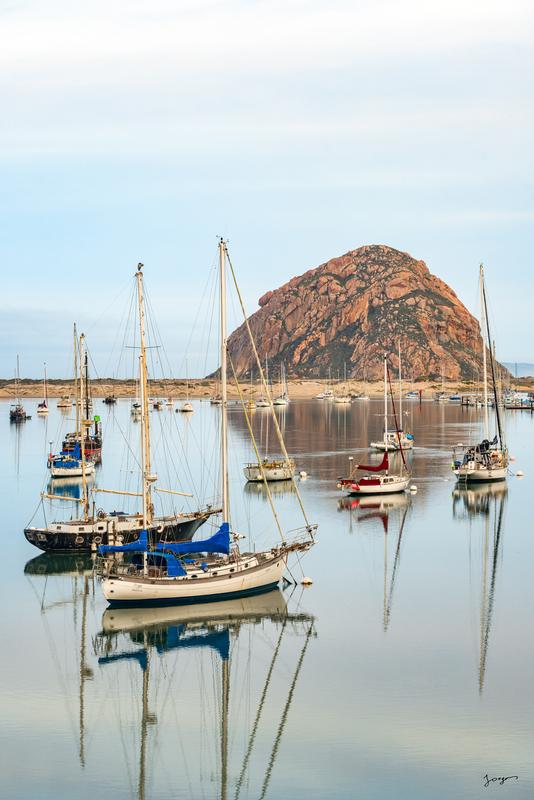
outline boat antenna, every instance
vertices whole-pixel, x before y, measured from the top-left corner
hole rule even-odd
[[[497,389],[497,384],[494,359],[491,347],[489,345],[491,371],[492,375],[493,391],[495,410],[498,432],[500,446],[503,447],[502,427],[500,413],[499,401]],[[491,341],[487,303],[484,279],[484,268],[482,264],[480,266],[480,271],[482,298],[488,343],[488,345]]]

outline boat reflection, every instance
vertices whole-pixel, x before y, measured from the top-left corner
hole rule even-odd
[[[278,589],[266,594],[221,602],[187,606],[107,609],[102,617],[102,629],[93,642],[99,665],[107,670],[114,667],[121,687],[134,689],[128,703],[136,719],[135,707],[140,709],[136,751],[137,779],[136,796],[141,800],[154,793],[152,783],[161,775],[163,742],[173,743],[179,734],[177,718],[170,732],[166,727],[169,723],[168,705],[171,699],[180,706],[180,723],[186,726],[187,742],[197,763],[201,750],[209,751],[213,761],[208,770],[210,782],[216,781],[216,796],[226,800],[230,792],[236,800],[244,789],[250,795],[251,784],[257,782],[257,773],[252,771],[252,759],[265,759],[265,736],[263,729],[273,723],[273,709],[282,704],[281,715],[271,738],[270,754],[262,769],[261,782],[254,790],[253,796],[264,797],[267,792],[301,669],[310,640],[315,635],[314,618],[309,614],[289,611],[285,595]],[[189,671],[185,660],[180,670],[189,677],[183,686],[172,681],[179,661],[169,662],[171,654],[180,659],[194,657],[195,670]],[[190,768],[185,752],[183,768],[177,769],[176,759],[179,752],[170,744],[174,776],[186,774]],[[295,646],[283,647],[284,638],[302,638],[295,665],[288,668]],[[269,658],[257,657],[257,648],[264,645],[269,640]],[[150,770],[154,759],[149,751],[158,747],[158,771]],[[256,682],[257,696],[254,702],[244,696]],[[279,684],[282,676],[286,698],[283,703]],[[241,742],[239,757],[234,763],[236,742]],[[187,724],[182,718],[192,712],[193,723]],[[242,720],[243,702],[247,709],[246,720]],[[151,736],[149,730],[157,725],[160,730]],[[120,695],[120,689],[113,692],[111,701]],[[125,727],[132,731],[131,722],[123,720]],[[201,785],[199,792],[204,796],[207,786]],[[201,765],[200,783],[206,779]],[[164,700],[158,708],[158,696]],[[190,795],[198,796],[190,786]],[[200,748],[194,739],[200,737]],[[122,730],[115,733],[123,738]]]
[[[492,506],[492,501],[497,499],[504,500],[508,493],[508,488],[506,482],[490,482],[462,487],[456,487],[453,491],[452,495],[453,501],[453,516],[458,519],[469,518],[479,515],[485,515],[489,514]]]
[[[401,552],[407,515],[411,502],[410,496],[406,492],[397,494],[369,496],[343,497],[338,502],[338,511],[350,511],[350,520],[349,531],[353,534],[353,519],[360,525],[375,520],[380,521],[384,537],[382,622],[384,633],[388,630],[391,618],[395,586],[400,566]],[[390,548],[390,531],[392,519],[396,520],[398,529],[394,544],[393,563],[390,571],[389,564],[391,559]]]
[[[94,600],[95,589],[93,575],[93,562],[90,554],[64,554],[44,553],[26,562],[24,573],[30,581],[38,598],[43,626],[50,651],[61,685],[66,686],[68,682],[67,652],[62,652],[62,658],[57,657],[60,649],[64,647],[64,639],[59,646],[54,634],[53,613],[72,606],[74,628],[75,656],[77,662],[78,682],[78,727],[77,740],[78,754],[81,766],[85,767],[86,705],[86,682],[92,680],[94,676],[93,670],[87,662],[87,645],[88,603]],[[70,577],[69,594],[63,593],[61,597],[47,598],[53,583],[48,580],[52,576]],[[42,592],[39,591],[39,583],[33,578],[44,578],[42,585]],[[49,621],[48,617],[52,613],[53,620]]]
[[[248,481],[244,484],[244,491],[245,495],[254,496],[258,496],[267,501],[269,493],[273,496],[281,496],[295,494],[295,488],[294,481],[290,479],[289,480],[269,482],[269,492],[263,481],[254,482]]]
[[[51,576],[90,577],[93,575],[94,557],[91,553],[56,553],[52,552],[45,552],[29,560],[24,567],[24,574],[31,576]]]
[[[58,495],[67,498],[71,498],[76,501],[82,501],[83,490],[82,485],[83,481],[82,477],[73,477],[69,478],[50,478],[47,487],[47,492],[51,495]],[[94,483],[94,472],[86,476],[86,482],[88,485]]]

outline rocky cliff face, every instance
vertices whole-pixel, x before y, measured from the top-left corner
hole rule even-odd
[[[446,380],[472,379],[480,367],[481,343],[479,324],[445,283],[431,274],[424,262],[416,260],[407,254],[383,245],[371,245],[359,248],[292,279],[283,286],[264,295],[259,301],[260,309],[250,317],[249,321],[261,358],[267,357],[272,368],[284,361],[288,374],[309,377],[326,376],[330,367],[334,378],[343,374],[344,363],[349,377],[375,379],[382,376],[383,353],[391,354],[391,365],[397,365],[396,349],[400,336],[404,370],[407,378],[440,379],[443,369]],[[251,368],[256,372],[255,360],[245,327],[241,325],[229,338],[229,352],[239,375],[247,375]]]

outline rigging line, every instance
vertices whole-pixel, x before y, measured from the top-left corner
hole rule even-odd
[[[266,794],[275,762],[290,708],[299,674],[301,669],[305,654],[308,647],[313,629],[313,622],[307,632],[306,639],[297,666],[280,722],[277,734],[270,757],[261,793],[259,800],[263,800]]]
[[[234,796],[234,800],[238,800],[241,788],[252,752],[257,732],[265,701],[275,665],[277,659],[287,622],[287,618],[285,618],[282,627],[270,665],[254,722],[249,739],[248,748],[243,761],[242,768],[236,786],[236,790]]]
[[[281,448],[286,461],[290,461],[286,448],[285,444],[274,409],[271,393],[264,376],[263,368],[261,362],[251,330],[243,300],[237,281],[234,269],[225,244],[225,251],[243,315],[244,321],[255,357],[261,380],[262,385],[268,400],[273,417],[274,425]],[[297,497],[305,522],[309,535],[313,539],[313,532],[305,510],[300,492],[294,475],[292,479],[294,485]]]
[[[386,366],[388,383],[392,405],[392,408],[394,417],[398,443],[403,463],[406,470],[408,473],[408,468],[407,466],[401,441],[399,424],[398,423],[396,410],[391,381],[389,366],[386,361]]]
[[[236,374],[233,360],[228,353],[228,359],[231,366],[232,372],[244,413],[247,426],[251,439],[262,477],[267,494],[269,503],[282,541],[285,545],[286,541],[275,507],[270,489],[268,484],[260,455],[251,425],[250,419]]]

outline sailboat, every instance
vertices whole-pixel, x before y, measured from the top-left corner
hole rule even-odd
[[[388,431],[387,418],[385,416],[383,439],[370,443],[371,448],[381,451],[389,451],[408,450],[413,449],[414,443],[414,439],[413,434],[404,432],[403,427],[403,408],[402,385],[402,364],[401,359],[400,340],[398,350],[399,372],[399,429],[392,431]],[[387,390],[385,386],[385,394]]]
[[[66,433],[62,443],[62,453],[76,457],[77,449],[83,447],[84,455],[88,462],[100,463],[102,455],[102,431],[100,417],[96,415],[94,420],[90,420],[92,401],[90,393],[90,386],[87,350],[85,346],[85,337],[83,333],[78,341],[76,323],[73,327],[74,349],[74,377],[75,399],[76,426],[75,431]],[[83,355],[80,349],[80,343],[83,335]],[[80,424],[82,419],[86,420],[84,425]],[[83,387],[83,391],[79,391],[79,387]]]
[[[508,451],[504,442],[497,385],[494,356],[491,341],[483,266],[481,263],[479,274],[480,287],[482,342],[483,368],[483,393],[484,437],[482,441],[469,447],[459,444],[453,449],[452,469],[459,482],[501,481],[506,479],[508,471],[509,459]],[[489,353],[497,433],[491,441],[489,427],[487,357]]]
[[[148,408],[148,395],[145,391],[141,424],[141,449],[144,454],[144,463],[149,465],[145,473],[150,478],[144,482],[143,513],[126,513],[122,511],[107,512],[102,509],[96,509],[94,500],[90,503],[87,478],[92,465],[86,458],[84,451],[80,448],[82,491],[80,499],[74,500],[83,507],[83,516],[64,521],[45,522],[43,526],[27,526],[24,531],[27,540],[41,550],[73,551],[95,551],[100,544],[127,544],[137,541],[141,531],[155,532],[165,542],[175,542],[191,538],[201,525],[221,510],[209,505],[196,511],[155,516],[150,488],[156,477],[150,471],[150,430]],[[144,311],[141,264],[137,273],[137,289],[143,314],[140,324],[142,331],[142,347],[144,352]],[[92,494],[105,493],[132,496],[141,496],[134,492],[103,489],[94,489]],[[73,501],[71,497],[53,493],[41,493],[41,499]],[[80,363],[84,363],[84,334],[80,338]],[[92,421],[83,418],[80,422],[82,429],[92,426]],[[190,496],[170,489],[158,489],[167,494]],[[80,383],[80,395],[84,394],[83,371]],[[145,373],[145,388],[147,382]]]
[[[246,464],[244,468],[244,474],[247,481],[255,483],[286,481],[292,481],[295,474],[295,463],[293,459],[277,458],[269,457],[268,453],[269,447],[269,419],[266,419],[265,454],[264,459]],[[270,406],[268,398],[266,403]]]
[[[315,542],[316,525],[310,525],[301,502],[305,525],[304,530],[291,541],[287,540],[276,517],[281,542],[268,550],[241,553],[237,544],[238,534],[231,532],[229,499],[227,425],[227,341],[226,318],[226,264],[228,257],[226,243],[222,238],[219,243],[221,397],[221,438],[222,524],[217,532],[207,540],[172,544],[155,540],[147,531],[151,484],[155,481],[150,469],[149,448],[143,446],[143,513],[144,527],[137,541],[125,546],[99,546],[99,554],[103,557],[98,566],[103,594],[112,606],[168,605],[223,600],[265,592],[277,587],[284,574],[289,556],[293,553],[305,553]],[[141,341],[140,369],[142,398],[146,398],[146,375],[143,335]],[[245,315],[245,322],[255,354],[257,353]],[[257,357],[258,368],[262,376],[261,365]],[[139,316],[143,319],[142,304]],[[110,559],[115,553],[120,557]],[[131,561],[124,561],[129,554]]]
[[[178,411],[182,413],[190,413],[194,411],[194,408],[192,404],[189,400],[189,383],[187,375],[187,361],[186,364],[186,401],[180,405]]]
[[[347,382],[346,363],[344,363],[344,381],[341,393],[334,395],[334,403],[339,404],[344,404],[346,405],[351,403],[352,399],[350,395],[347,390]]]
[[[31,419],[31,416],[26,413],[19,396],[20,386],[19,357],[17,354],[17,364],[15,376],[15,396],[16,402],[10,406],[10,422],[19,423]]]
[[[274,399],[273,404],[276,406],[287,406],[290,402],[285,374],[285,365],[281,363],[280,372],[280,394]]]
[[[48,398],[47,385],[46,362],[44,365],[44,382],[43,386],[44,398],[42,402],[38,404],[37,409],[37,414],[44,415],[48,414]]]
[[[398,436],[398,441],[402,460],[400,472],[397,474],[389,472],[388,437],[384,436],[384,455],[381,462],[377,465],[367,465],[358,463],[352,467],[348,478],[338,478],[337,488],[347,491],[351,494],[386,494],[405,491],[408,487],[410,480],[410,475],[405,460],[402,440]],[[384,355],[384,384],[385,388],[384,401],[384,427],[387,434],[388,402],[387,391],[389,376],[387,357]],[[393,410],[396,426],[394,435],[398,435],[398,427],[394,402],[392,397]],[[356,472],[362,472],[367,473],[357,477]]]

